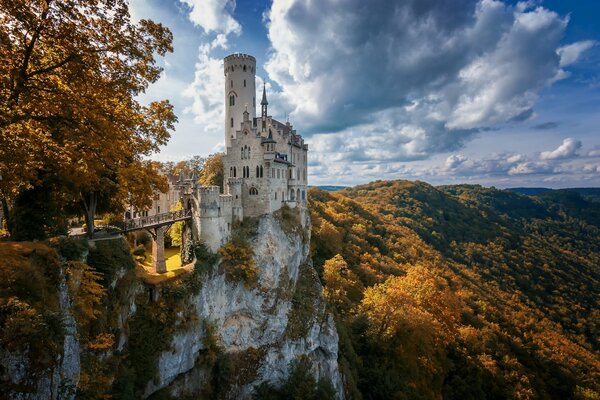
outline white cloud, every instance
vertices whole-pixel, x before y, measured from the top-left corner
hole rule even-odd
[[[582,53],[596,45],[597,42],[590,40],[576,42],[562,47],[557,49],[557,53],[560,57],[560,66],[562,67],[567,66],[573,64],[578,60]]]
[[[214,58],[210,56],[211,44],[205,44],[200,46],[198,60],[195,66],[195,76],[194,80],[186,89],[183,93],[184,96],[192,99],[191,105],[186,108],[183,112],[190,112],[195,116],[194,121],[199,125],[201,130],[207,133],[212,133],[221,131],[224,123],[223,104],[224,100],[223,95],[223,71],[222,60],[219,58]]]
[[[189,17],[190,21],[203,28],[206,33],[217,32],[227,35],[232,33],[239,35],[241,32],[241,25],[234,19],[232,15],[236,5],[235,0],[179,0],[190,8]]]
[[[214,49],[228,49],[229,35],[241,35],[242,27],[232,16],[236,5],[235,0],[179,0],[189,6],[189,19],[204,30],[207,41],[198,47],[198,57],[195,67],[194,79],[183,92],[183,96],[192,100],[191,104],[183,112],[194,115],[194,120],[203,134],[210,136],[213,141],[221,141],[224,118],[223,75],[223,62],[221,58],[211,56]],[[218,144],[211,151],[217,151],[223,147]]]
[[[502,124],[531,118],[540,90],[569,75],[561,66],[558,51],[568,20],[534,2],[522,2],[515,6],[493,0],[443,0],[432,2],[409,0],[403,2],[350,0],[341,8],[337,0],[273,0],[272,6],[265,18],[273,51],[266,65],[269,78],[278,83],[282,90],[274,96],[283,109],[288,110],[299,131],[309,136],[314,163],[370,163],[392,165],[400,161],[425,159],[439,153],[458,150],[479,131]],[[513,154],[513,160],[501,160],[505,172],[526,161]],[[487,160],[488,167],[499,162]]]
[[[562,159],[577,156],[579,150],[582,146],[581,141],[571,138],[566,138],[559,147],[554,150],[550,151],[545,151],[540,154],[540,159],[545,160],[549,160]]]

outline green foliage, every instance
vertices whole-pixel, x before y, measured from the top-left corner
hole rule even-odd
[[[311,189],[309,198],[313,231],[312,250],[316,268],[323,272],[326,297],[337,307],[336,320],[340,337],[340,366],[347,378],[346,392],[352,392],[353,381],[366,399],[400,398],[571,398],[599,392],[600,359],[598,355],[599,309],[600,222],[597,217],[599,209],[592,199],[571,193],[552,193],[529,197],[510,192],[470,185],[433,187],[421,182],[392,181],[371,183],[332,193]],[[347,296],[351,274],[357,277],[363,289],[362,296]],[[341,274],[345,263],[332,261],[338,252],[345,262],[348,272]],[[342,303],[347,311],[339,313]]]
[[[63,346],[63,317],[59,306],[58,287],[60,279],[60,261],[55,251],[43,243],[13,242],[0,242],[0,351],[24,356],[29,364],[26,377],[34,376],[54,366]],[[3,393],[10,398],[10,390],[27,391],[36,383],[25,380],[15,387],[12,381],[7,380],[5,375],[0,374],[0,386],[4,388]]]
[[[231,282],[243,282],[246,288],[255,288],[258,282],[258,268],[253,258],[254,252],[246,242],[238,241],[232,242],[226,244],[219,249],[219,254],[221,258],[221,268],[224,270],[226,279]]]
[[[273,214],[274,218],[278,220],[283,230],[288,234],[300,231],[304,231],[301,225],[300,212],[298,208],[291,208],[286,204],[279,209]]]
[[[138,311],[129,319],[129,340],[127,348],[127,363],[133,372],[134,376],[133,380],[135,393],[142,394],[148,382],[156,377],[159,356],[162,351],[166,350],[172,337],[173,329],[174,317],[171,310],[166,309],[155,303],[138,305]]]
[[[60,205],[61,199],[56,196],[54,188],[51,184],[36,186],[24,191],[17,196],[11,210],[9,228],[11,239],[17,241],[38,240],[42,240],[52,236],[66,235],[68,231],[67,220],[63,209]]]
[[[59,255],[67,261],[81,261],[85,253],[88,249],[87,239],[69,237],[65,236],[55,237],[47,240],[51,247],[55,248]]]
[[[106,286],[112,281],[116,272],[120,269],[131,270],[135,269],[135,263],[131,256],[130,251],[126,242],[120,238],[105,240],[97,240],[90,246],[87,264],[93,267],[99,272],[103,274],[103,285]]]
[[[258,400],[332,400],[336,398],[334,389],[329,381],[322,379],[318,381],[314,378],[310,370],[310,362],[302,358],[291,363],[289,375],[286,379],[279,383],[278,387],[266,382],[256,386],[252,398]]]
[[[320,295],[319,291],[318,278],[313,268],[304,264],[299,266],[299,274],[294,293],[291,300],[292,305],[288,314],[288,323],[286,327],[286,336],[293,340],[300,339],[306,337],[313,322],[313,318],[317,313],[318,299]]]

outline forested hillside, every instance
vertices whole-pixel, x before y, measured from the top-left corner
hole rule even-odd
[[[434,187],[421,182],[379,181],[333,193],[312,188],[310,195],[313,230],[312,248],[314,260],[325,284],[325,294],[336,317],[340,334],[340,365],[346,374],[348,393],[352,398],[377,399],[424,399],[428,398],[461,399],[538,399],[600,399],[600,360],[598,339],[600,331],[600,205],[574,192],[550,192],[532,198],[512,192],[467,185]]]

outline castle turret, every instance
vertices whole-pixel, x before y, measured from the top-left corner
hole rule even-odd
[[[236,136],[236,130],[240,130],[240,125],[244,117],[243,113],[246,109],[249,113],[248,117],[251,122],[256,116],[255,84],[256,62],[255,57],[244,54],[232,54],[224,58],[225,91],[225,142],[226,148],[231,147],[231,138]]]

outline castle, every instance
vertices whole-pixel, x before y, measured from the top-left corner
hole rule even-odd
[[[180,194],[184,207],[193,210],[193,238],[203,242],[214,252],[230,238],[232,224],[247,217],[254,217],[275,212],[285,205],[291,207],[305,206],[307,197],[307,158],[308,146],[288,122],[282,123],[269,116],[266,89],[263,85],[260,116],[256,118],[256,89],[255,85],[256,61],[254,57],[246,54],[232,54],[224,58],[225,88],[224,92],[225,108],[225,153],[223,157],[224,175],[224,193],[220,193],[219,186],[200,186],[192,179],[180,183]]]

